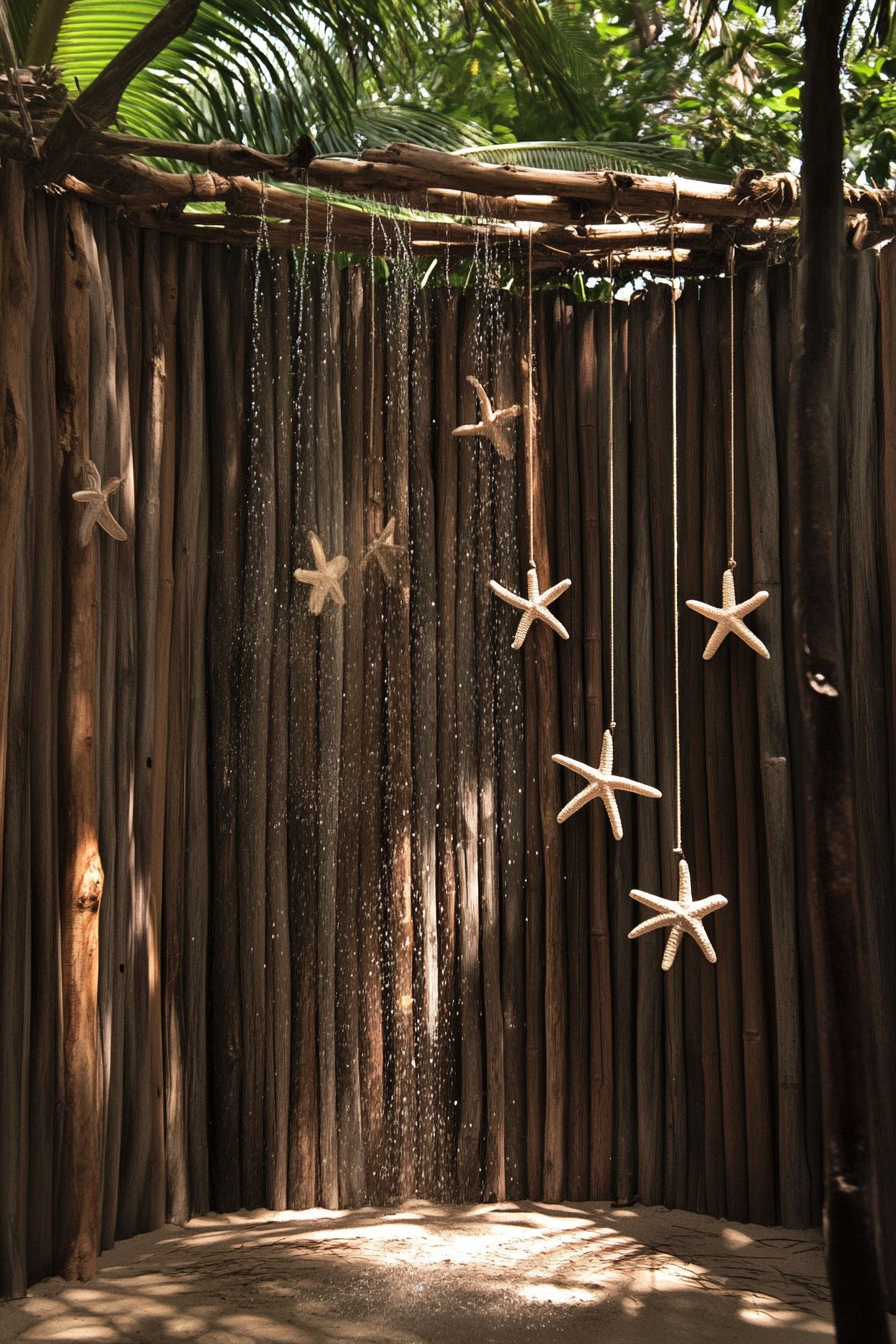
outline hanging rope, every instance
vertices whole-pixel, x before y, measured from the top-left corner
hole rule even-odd
[[[533,311],[532,254],[532,243],[533,231],[530,225],[528,234],[528,410],[526,436],[529,518],[529,569],[535,568],[534,517],[534,461],[535,439],[534,402],[534,356]]]
[[[609,460],[608,475],[609,491],[610,601],[610,732],[614,731],[616,726],[615,707],[615,502],[614,383],[614,293],[613,256],[611,251],[608,260],[609,276],[608,343],[608,368]]]
[[[735,248],[733,244],[729,249],[729,349],[730,357],[729,380],[729,502],[729,550],[728,569],[733,573],[736,567],[735,552],[735,343]]]
[[[370,293],[371,313],[370,364],[369,433],[368,449],[372,462],[373,454],[375,411],[375,399],[376,317],[375,273],[375,255],[374,251],[375,237],[375,216],[371,213]]]
[[[673,510],[673,615],[674,661],[675,737],[676,807],[675,853],[681,856],[683,852],[682,844],[681,761],[679,619],[679,545],[678,478],[677,334],[675,256],[675,219],[670,221],[671,274],[672,278],[671,332],[672,422],[672,488]]]

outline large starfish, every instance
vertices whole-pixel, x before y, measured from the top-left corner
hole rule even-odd
[[[705,648],[703,658],[707,660],[713,656],[729,633],[737,634],[754,652],[767,659],[771,657],[764,643],[745,625],[743,618],[765,602],[769,595],[767,591],[761,590],[739,605],[736,600],[733,571],[729,568],[724,571],[722,583],[722,607],[717,607],[695,600],[687,600],[686,605],[691,609],[716,622],[717,626]]]
[[[679,888],[677,901],[670,901],[639,890],[631,890],[630,897],[660,913],[638,925],[629,932],[630,939],[663,927],[671,927],[662,962],[663,971],[671,968],[684,932],[692,936],[708,960],[714,964],[718,958],[702,923],[705,917],[727,905],[727,899],[719,893],[694,903],[688,865],[683,856],[679,862]]]
[[[561,824],[590,801],[600,798],[604,803],[613,834],[617,841],[624,835],[614,791],[619,790],[635,793],[646,798],[658,799],[662,796],[660,791],[653,787],[613,774],[613,743],[612,732],[608,729],[604,734],[599,765],[595,768],[562,755],[553,755],[553,760],[578,774],[588,781],[587,786],[560,810],[557,820]]]
[[[514,441],[504,423],[520,415],[522,409],[518,404],[505,408],[493,408],[489,396],[479,381],[472,375],[467,375],[467,380],[474,388],[481,407],[481,421],[476,424],[461,425],[452,431],[455,436],[487,438],[505,459],[512,460],[514,456]]]
[[[362,571],[365,570],[369,561],[375,559],[379,566],[386,582],[394,588],[400,582],[401,566],[405,553],[405,548],[396,545],[394,538],[396,520],[392,516],[380,533],[375,537],[366,550],[362,562]]]
[[[111,514],[108,504],[109,497],[118,490],[121,483],[120,478],[111,478],[104,488],[99,470],[91,460],[87,459],[82,466],[82,477],[87,488],[73,492],[72,499],[87,506],[82,518],[80,529],[80,543],[83,547],[88,545],[92,537],[94,528],[97,524],[114,539],[121,541],[127,540],[127,534]]]
[[[524,613],[519,623],[512,645],[513,649],[520,649],[534,620],[541,620],[564,639],[568,641],[569,635],[565,628],[555,616],[548,610],[548,606],[571,586],[571,579],[565,579],[554,585],[543,593],[539,592],[539,584],[536,567],[532,566],[527,573],[528,599],[510,591],[494,580],[490,580],[490,586],[494,592],[506,602]]]
[[[321,613],[328,598],[341,607],[345,605],[345,598],[340,581],[348,568],[349,562],[346,556],[338,555],[328,562],[321,540],[314,531],[309,531],[309,536],[316,567],[313,571],[300,568],[294,571],[294,578],[311,586],[309,597],[309,609],[315,616]]]

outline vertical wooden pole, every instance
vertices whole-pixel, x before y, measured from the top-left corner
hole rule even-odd
[[[428,289],[417,295],[413,313],[411,388],[411,445],[409,475],[411,550],[411,625],[413,684],[412,690],[413,822],[414,886],[420,935],[415,949],[416,1007],[416,1057],[418,1102],[418,1194],[429,1199],[436,1195],[439,1022],[437,852],[437,745],[438,723],[437,674],[438,667],[436,526],[433,469],[433,391],[432,306]]]
[[[96,684],[98,623],[96,536],[83,548],[79,539],[80,512],[71,495],[82,487],[82,467],[88,457],[89,301],[85,211],[78,201],[67,199],[58,216],[59,303],[56,312],[57,429],[64,456],[62,483],[63,550],[62,579],[62,662],[60,688],[60,882],[64,1035],[65,1104],[62,1143],[64,1182],[60,1191],[60,1270],[67,1279],[91,1277],[95,1269],[100,1229],[101,1169],[97,1050],[98,920],[103,888],[103,869],[98,847],[98,812],[95,780],[97,727]]]
[[[393,312],[387,350],[386,490],[387,514],[396,517],[395,543],[406,550],[399,585],[385,593],[388,773],[388,818],[391,876],[389,928],[392,954],[392,1043],[394,1063],[394,1134],[398,1198],[407,1199],[415,1194],[416,1097],[413,1019],[413,935],[411,879],[411,823],[413,802],[411,767],[411,718],[410,605],[408,458],[409,454],[409,390],[408,367],[409,306],[408,289],[411,279],[400,262],[393,272],[391,301]]]
[[[350,563],[345,579],[345,687],[341,773],[339,881],[337,913],[337,1097],[340,1204],[346,1208],[366,1203],[366,1176],[361,1111],[359,1055],[358,900],[364,675],[364,585],[361,567],[364,548],[364,431],[365,314],[363,274],[357,265],[348,272],[344,311],[344,375],[345,551]]]
[[[4,315],[0,337],[0,398],[5,409],[0,434],[0,600],[0,898],[2,902],[2,837],[6,794],[7,712],[11,655],[13,588],[20,516],[24,498],[27,463],[26,387],[23,360],[25,327],[30,299],[31,269],[25,241],[25,194],[22,166],[7,160],[3,165],[0,187],[0,293],[3,297]]]
[[[839,83],[839,42],[845,4],[807,0],[803,21],[806,40],[803,91],[801,257],[789,419],[788,454],[796,664],[803,716],[804,797],[808,866],[808,890],[820,1032],[824,1108],[826,1256],[839,1344],[884,1344],[888,1335],[872,1222],[868,1074],[865,1059],[868,1019],[858,884],[851,728],[843,659],[836,532],[837,418],[842,330],[843,136]]]

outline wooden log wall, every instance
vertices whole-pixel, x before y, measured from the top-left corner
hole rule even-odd
[[[736,344],[738,591],[770,590],[753,623],[773,653],[767,664],[732,640],[707,664],[702,620],[681,608],[684,843],[699,893],[722,890],[730,905],[707,922],[720,962],[711,968],[690,941],[664,976],[660,934],[632,943],[631,885],[674,893],[670,288],[659,284],[616,304],[611,348],[606,304],[577,304],[565,288],[536,292],[536,552],[542,585],[569,575],[575,586],[555,607],[572,638],[563,644],[538,623],[519,654],[510,649],[516,614],[488,592],[489,577],[520,590],[529,546],[522,418],[513,423],[515,460],[451,430],[477,413],[467,374],[480,376],[500,404],[524,400],[526,307],[473,275],[467,290],[419,281],[400,233],[385,242],[391,277],[372,283],[370,268],[278,251],[254,255],[138,231],[76,201],[28,198],[1,223],[20,250],[21,360],[3,354],[28,443],[24,486],[15,483],[18,424],[5,452],[20,499],[13,582],[3,599],[5,802],[0,929],[0,1293],[13,1296],[54,1270],[85,1277],[113,1239],[215,1209],[347,1206],[411,1198],[643,1201],[761,1223],[818,1224],[821,1168],[816,1033],[796,791],[801,787],[782,481],[792,286],[788,270],[751,269],[737,279]],[[896,585],[896,250],[849,261],[839,521],[858,774],[862,893],[878,1017],[875,1046],[882,1084],[896,1075],[892,791],[896,762],[893,614]],[[724,562],[729,327],[725,281],[688,282],[677,303],[682,595],[717,601]],[[613,379],[616,503],[616,768],[662,787],[660,804],[621,795],[624,840],[614,842],[599,803],[558,828],[555,813],[576,787],[549,759],[553,751],[595,759],[609,715],[609,377]],[[124,478],[111,503],[129,538],[79,544],[81,463]],[[313,615],[292,570],[313,565],[309,532],[349,561],[344,605]],[[878,1203],[886,1222],[896,1205],[892,1094],[877,1089]],[[393,518],[395,550],[370,549]]]

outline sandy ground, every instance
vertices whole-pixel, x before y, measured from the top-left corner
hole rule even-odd
[[[792,1344],[834,1339],[819,1235],[724,1222],[692,1214],[638,1206],[513,1204],[451,1208],[416,1202],[392,1209],[274,1214],[265,1211],[197,1219],[184,1228],[167,1227],[120,1244],[102,1257],[96,1279],[83,1286],[52,1279],[36,1286],[25,1300],[0,1304],[0,1340],[111,1341],[193,1341],[197,1344],[334,1344],[557,1344],[561,1341],[598,1341],[602,1344],[660,1344],[723,1340],[728,1344]]]

